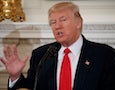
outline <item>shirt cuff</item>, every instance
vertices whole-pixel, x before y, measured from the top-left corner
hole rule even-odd
[[[17,80],[11,81],[11,77],[9,80],[9,87],[12,88],[18,80],[20,78],[15,79]]]

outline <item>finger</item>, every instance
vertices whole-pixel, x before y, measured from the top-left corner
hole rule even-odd
[[[14,51],[14,55],[17,56],[18,56],[17,49],[16,45],[14,43],[13,47]]]
[[[2,59],[4,58],[0,57],[0,60],[5,66],[6,62],[6,61]]]
[[[9,57],[13,55],[13,53],[11,47],[9,45],[5,46],[7,47],[7,52],[8,50],[7,54],[8,52]]]
[[[3,50],[4,54],[6,58],[7,59],[8,59],[13,55],[11,47],[9,45],[5,45],[4,49]]]
[[[5,58],[8,59],[9,55],[7,49],[7,47],[6,44],[3,50]]]

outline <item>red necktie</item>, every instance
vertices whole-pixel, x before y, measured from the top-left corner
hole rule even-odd
[[[68,53],[71,52],[67,47],[64,51],[65,54],[63,60],[60,73],[60,79],[59,86],[59,90],[72,90],[71,81],[72,83],[71,78],[71,69],[70,60],[68,56]]]

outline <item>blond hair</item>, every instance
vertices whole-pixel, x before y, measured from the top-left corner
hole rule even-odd
[[[49,16],[49,18],[52,13],[60,11],[68,8],[71,9],[76,17],[80,17],[82,20],[82,18],[79,12],[79,7],[71,2],[60,2],[62,3],[58,3],[54,5],[49,9],[48,14]]]

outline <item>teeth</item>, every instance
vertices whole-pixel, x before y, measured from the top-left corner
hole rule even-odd
[[[58,32],[58,35],[61,35],[62,33],[63,32]]]

